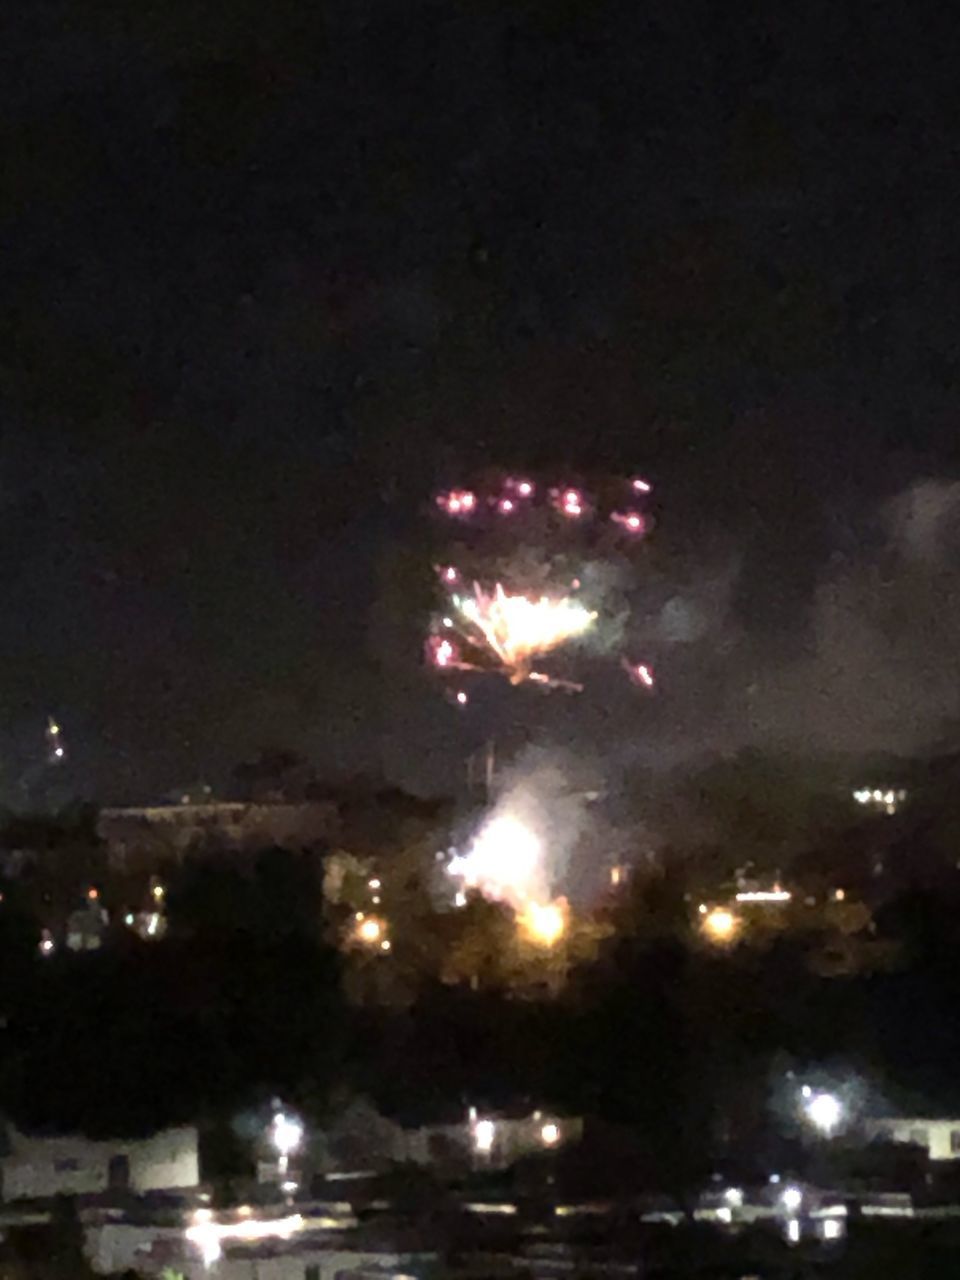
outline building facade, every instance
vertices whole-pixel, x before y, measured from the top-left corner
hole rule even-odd
[[[899,1143],[907,1143],[925,1149],[930,1159],[935,1161],[960,1160],[960,1119],[899,1118],[872,1120],[868,1126],[869,1136],[875,1140],[881,1139]]]
[[[4,1201],[48,1198],[59,1195],[87,1195],[112,1191],[139,1193],[150,1191],[195,1188],[199,1181],[198,1140],[195,1127],[166,1129],[146,1139],[94,1141],[81,1136],[30,1137],[8,1128],[8,1154],[0,1159],[0,1192]]]

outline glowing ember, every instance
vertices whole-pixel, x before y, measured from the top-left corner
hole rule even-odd
[[[542,946],[553,947],[566,932],[565,903],[561,900],[544,904],[531,903],[519,918],[519,924],[525,935],[532,941]]]

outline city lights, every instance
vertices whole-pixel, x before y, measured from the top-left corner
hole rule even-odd
[[[788,1185],[782,1192],[780,1196],[780,1201],[783,1208],[793,1215],[801,1206],[803,1199],[803,1194],[800,1188],[794,1185]]]
[[[842,1123],[844,1112],[843,1104],[836,1095],[824,1092],[805,1091],[803,1106],[804,1114],[812,1126],[826,1136],[830,1136]]]
[[[496,1126],[494,1121],[487,1119],[480,1119],[473,1124],[473,1138],[475,1150],[482,1155],[489,1155],[493,1148],[496,1135]]]
[[[274,1238],[286,1239],[303,1228],[304,1222],[300,1214],[295,1214],[279,1219],[262,1220],[247,1218],[232,1223],[218,1223],[213,1221],[210,1210],[196,1210],[194,1220],[184,1233],[185,1238],[199,1250],[204,1266],[208,1268],[222,1257],[222,1242],[230,1239],[250,1241]]]
[[[792,900],[792,892],[775,887],[771,890],[744,891],[736,893],[736,901],[740,903],[784,903]]]
[[[382,940],[384,932],[384,922],[377,917],[367,917],[358,922],[358,926],[355,932],[359,941],[368,944],[378,943]]]
[[[561,901],[543,904],[531,903],[519,918],[520,925],[525,935],[533,942],[546,947],[553,947],[565,933],[566,925],[564,906]]]
[[[270,1129],[270,1140],[280,1156],[287,1157],[300,1147],[304,1134],[303,1124],[300,1120],[279,1110],[273,1117]]]
[[[724,908],[715,908],[703,916],[702,923],[702,929],[710,941],[719,944],[729,943],[735,938],[739,930],[740,923],[737,917],[730,911]]]

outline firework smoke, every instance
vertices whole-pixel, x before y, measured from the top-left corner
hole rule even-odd
[[[555,894],[566,889],[571,858],[587,823],[587,801],[584,791],[574,788],[565,767],[530,751],[503,777],[499,795],[463,854],[453,858],[448,870],[464,889],[476,889],[490,899],[505,902],[519,914],[528,913],[531,907],[545,908],[553,902]]]

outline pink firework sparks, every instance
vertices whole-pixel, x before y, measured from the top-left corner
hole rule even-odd
[[[653,688],[655,685],[655,678],[652,668],[647,664],[633,664],[624,659],[622,665],[632,681],[636,684],[641,685],[647,688]]]
[[[623,528],[629,533],[642,536],[646,529],[646,521],[640,513],[635,511],[613,512],[610,520]]]
[[[469,490],[459,490],[455,489],[438,495],[436,499],[437,506],[447,514],[453,516],[462,517],[471,515],[476,508],[477,501],[475,493]]]
[[[515,504],[513,500],[507,497],[502,497],[497,504],[497,509],[500,514],[509,514],[515,511]]]
[[[573,693],[583,692],[584,687],[582,683],[551,676],[542,672],[534,671],[526,678],[531,682],[549,689],[558,689]]]
[[[443,669],[455,668],[459,666],[459,651],[453,643],[445,637],[433,635],[428,638],[426,646],[428,660],[438,668]]]
[[[568,518],[575,519],[581,517],[585,510],[585,502],[582,492],[578,489],[570,487],[557,491],[551,491],[552,504],[557,511]]]
[[[653,489],[649,482],[641,478],[635,478],[632,482],[632,487],[635,492],[647,494]]]

